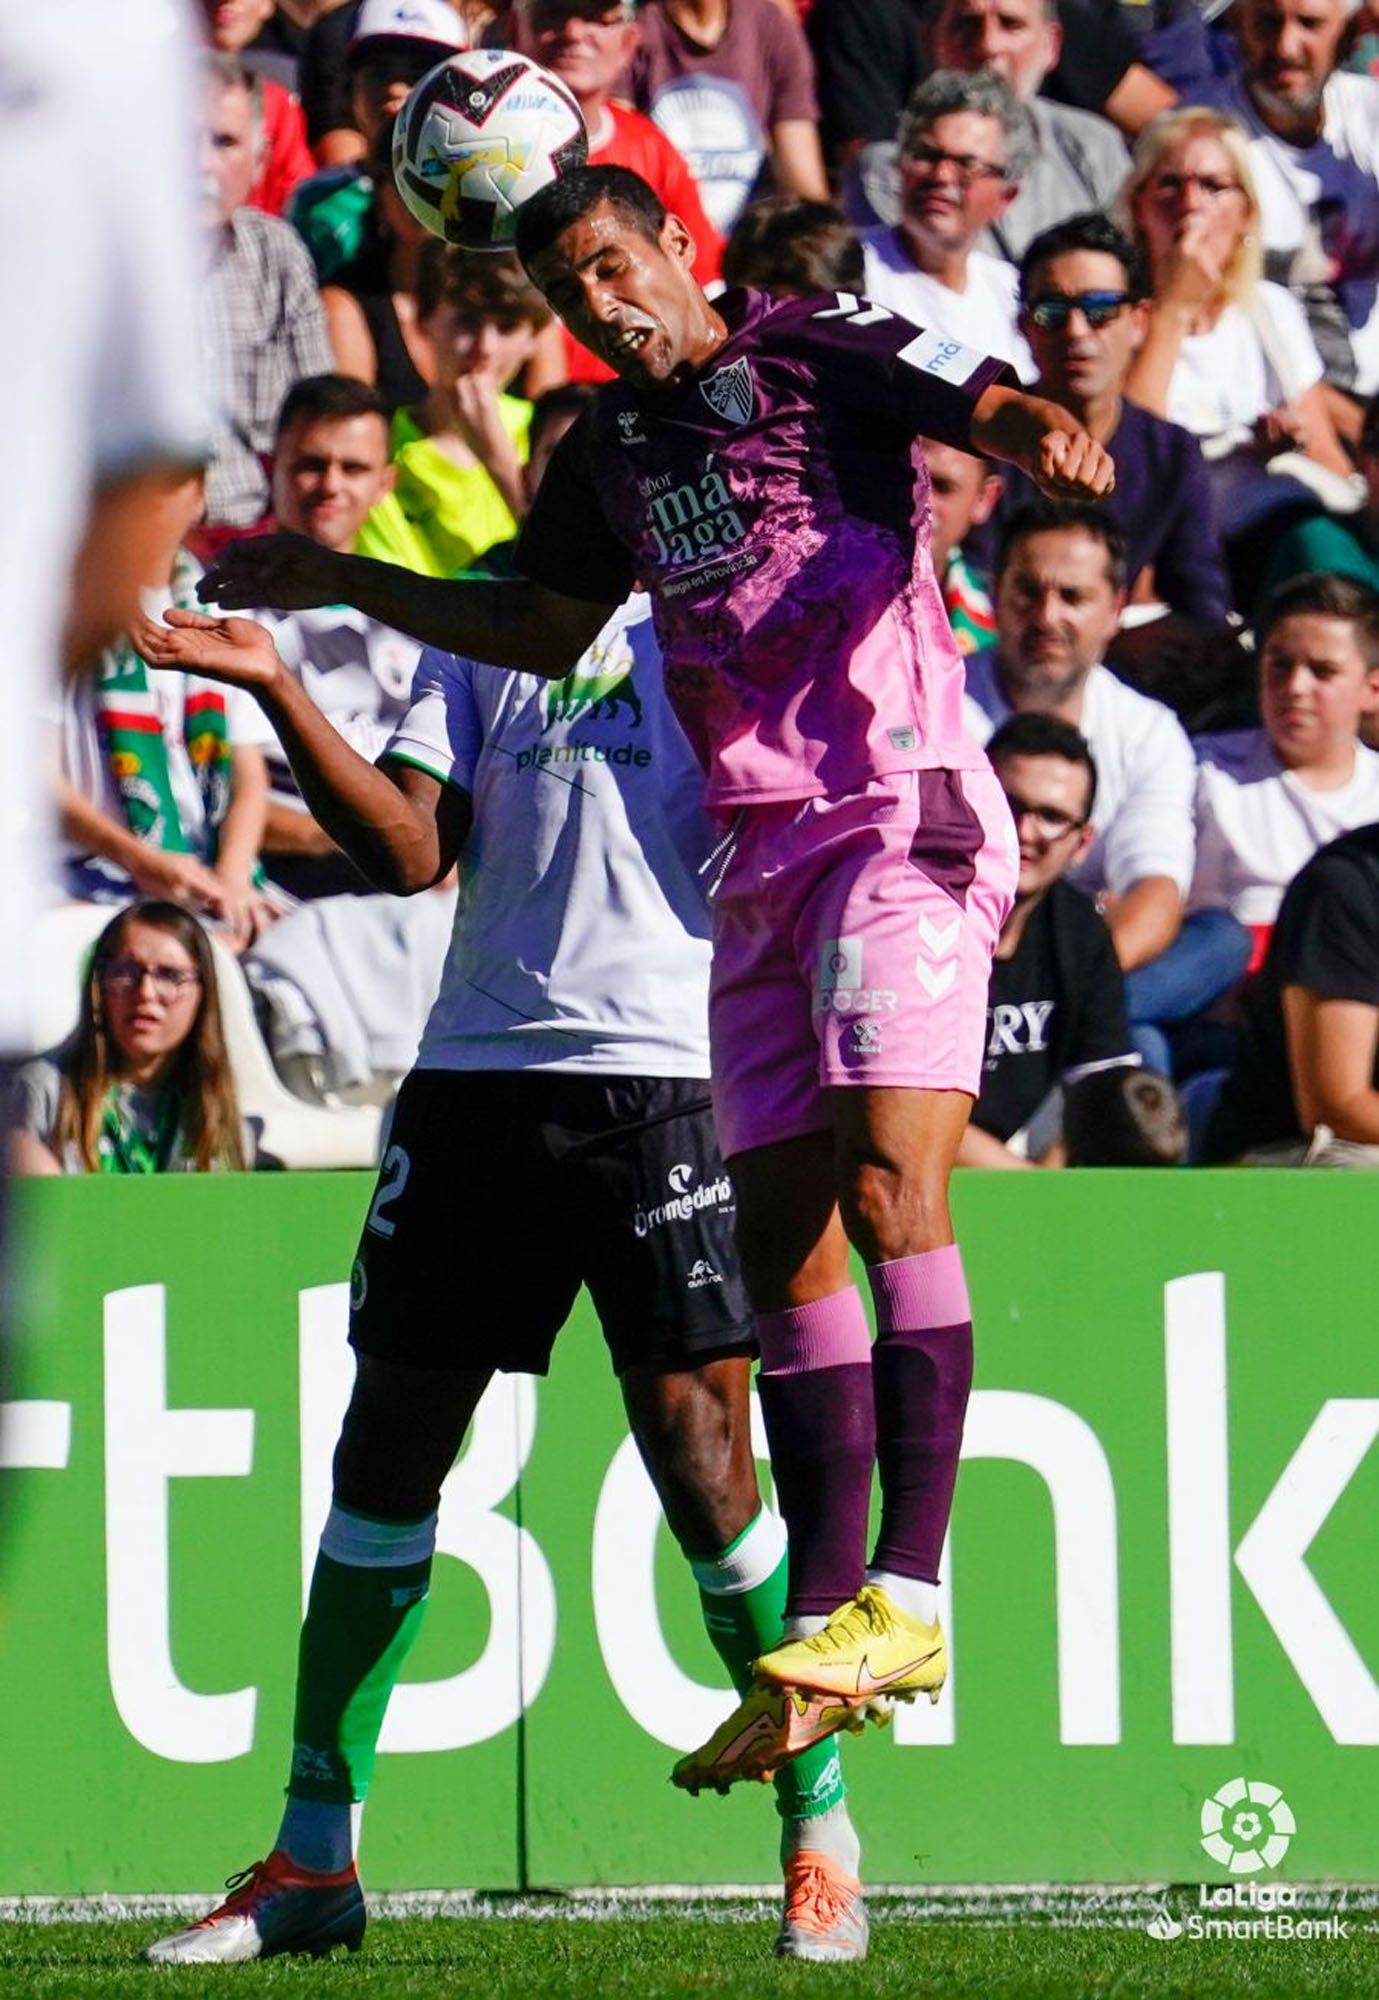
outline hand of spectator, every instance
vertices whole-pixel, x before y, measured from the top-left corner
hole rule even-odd
[[[1266,460],[1290,450],[1308,451],[1310,434],[1304,412],[1294,403],[1284,403],[1264,413],[1255,423],[1255,449],[1258,456]]]
[[[225,918],[227,907],[224,887],[210,868],[193,855],[150,848],[143,848],[128,864],[127,873],[141,896],[178,903],[217,920]]]
[[[197,673],[254,691],[271,688],[284,670],[267,629],[251,620],[235,618],[214,619],[199,613],[170,608],[163,624],[147,618],[140,620],[131,635],[139,653],[151,666]]]
[[[1046,431],[1040,439],[1031,472],[1041,491],[1055,499],[1102,500],[1109,496],[1115,486],[1115,467],[1109,453],[1086,432],[1075,427],[1067,430],[1059,428]]]
[[[341,600],[338,566],[334,554],[303,535],[277,534],[246,538],[226,546],[201,579],[196,590],[200,600],[226,610],[266,607],[287,611],[313,608]]]
[[[501,382],[494,371],[476,368],[457,377],[453,391],[454,408],[459,427],[467,443],[485,462],[508,442],[500,407]]]
[[[499,400],[503,385],[498,375],[490,369],[475,369],[458,377],[453,389],[453,405],[456,422],[464,441],[480,460],[515,515],[521,516],[525,496],[521,462],[503,419]]]
[[[1220,242],[1210,240],[1210,217],[1197,213],[1185,219],[1161,269],[1156,286],[1156,303],[1174,305],[1190,311],[1196,311],[1211,304],[1220,296],[1227,253]]]
[[[225,928],[223,941],[237,956],[249,949],[277,915],[251,881],[237,874],[233,876],[217,868],[215,872],[221,891],[224,906],[222,920]]]

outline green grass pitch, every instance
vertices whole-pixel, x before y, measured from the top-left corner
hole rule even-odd
[[[1372,1891],[1339,1909],[1350,1929],[1345,1939],[1216,1938],[1157,1940],[1144,1929],[1155,1904],[1131,1894],[1120,1901],[1059,1892],[1043,1898],[955,1897],[917,1913],[915,1904],[874,1899],[872,1956],[861,1968],[782,1965],[769,1956],[775,1921],[763,1901],[719,1902],[670,1907],[635,1904],[617,1913],[559,1900],[484,1904],[482,1914],[383,1916],[372,1921],[361,1953],[320,1962],[291,1959],[231,1968],[159,1968],[139,1963],[141,1945],[175,1925],[162,1916],[109,1921],[0,1923],[0,1995],[6,2000],[201,2000],[201,1996],[300,1996],[307,2000],[547,2000],[653,2000],[680,1995],[762,1996],[822,1993],[838,2000],[1025,2000],[1025,1996],[1126,1996],[1126,2000],[1306,2000],[1313,1994],[1379,2000],[1379,1916]],[[1168,1908],[1183,1919],[1197,1906],[1189,1891],[1169,1895]]]

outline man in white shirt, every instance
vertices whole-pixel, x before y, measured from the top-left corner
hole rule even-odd
[[[339,553],[353,553],[365,518],[394,488],[387,410],[371,386],[343,375],[308,376],[290,391],[279,414],[272,470],[273,512],[278,525]],[[282,614],[263,609],[253,615],[272,630],[279,655],[348,742],[365,756],[376,757],[409,706],[412,679],[421,650],[417,642],[345,605]],[[265,864],[271,878],[300,899],[359,890],[363,881],[306,807],[282,746],[273,738],[269,747],[270,795],[264,841]]]
[[[1227,910],[1201,911],[1191,919],[1191,951],[1175,952],[1194,862],[1193,805],[1196,770],[1189,739],[1171,710],[1121,682],[1101,661],[1125,602],[1125,542],[1099,508],[1040,500],[1017,512],[1008,524],[997,576],[997,646],[968,660],[968,717],[984,739],[1013,711],[1051,714],[1079,728],[1091,747],[1099,778],[1091,825],[1095,838],[1068,878],[1093,894],[1107,920],[1126,981],[1126,997],[1136,1048],[1153,1069],[1172,1074],[1166,1026],[1196,1014],[1239,978],[1249,957],[1249,937]]]
[[[915,90],[898,129],[902,215],[897,226],[863,233],[867,293],[874,302],[974,349],[1009,361],[1025,383],[1037,373],[1018,326],[1018,277],[1013,265],[974,247],[980,237],[1010,208],[1039,144],[1030,114],[1001,79],[990,75],[938,71]]]
[[[1101,663],[1124,605],[1124,542],[1100,510],[1082,503],[1038,501],[1012,516],[1001,551],[996,594],[997,644],[967,660],[968,723],[983,740],[1013,711],[1050,713],[1082,730],[1095,758],[1099,781],[1092,821],[1095,838],[1069,877],[1097,897],[1106,914],[1122,967],[1129,972],[1158,955],[1176,936],[1193,863],[1192,804],[1195,768],[1188,738],[1170,709],[1130,688]]]
[[[1363,398],[1379,387],[1379,79],[1337,70],[1339,47],[1350,11],[1345,0],[1241,0],[1236,12],[1242,60],[1240,73],[1213,92],[1214,100],[1240,120],[1251,136],[1251,155],[1260,204],[1266,277],[1289,287],[1303,303],[1331,386]],[[1358,430],[1358,412],[1334,411],[1352,441]]]

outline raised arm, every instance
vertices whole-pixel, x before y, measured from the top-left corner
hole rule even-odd
[[[238,618],[215,619],[172,609],[164,626],[145,620],[136,633],[139,652],[153,666],[191,671],[251,691],[269,716],[311,813],[339,847],[378,889],[410,895],[434,885],[453,867],[469,825],[466,795],[414,768],[388,760],[376,767],[352,748],[316,706],[281,661],[264,626]]]
[[[277,535],[246,539],[229,546],[197,585],[201,600],[230,611],[268,606],[286,611],[346,602],[379,622],[431,645],[491,664],[560,679],[572,669],[616,607],[569,598],[526,579],[429,579],[393,564],[331,552],[302,536]]]

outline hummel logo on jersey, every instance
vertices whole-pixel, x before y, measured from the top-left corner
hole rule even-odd
[[[617,419],[620,442],[626,447],[646,443],[645,433],[640,428],[641,419],[638,412],[624,409],[618,412]]]
[[[915,976],[931,998],[937,1000],[947,993],[955,983],[958,972],[957,952],[962,918],[957,914],[945,923],[937,925],[922,913],[918,920],[917,930],[921,949],[915,960]]]
[[[872,1020],[858,1018],[851,1023],[854,1051],[861,1056],[882,1053],[882,1032],[879,1023]]]
[[[751,420],[755,406],[754,384],[748,361],[745,355],[701,381],[700,390],[712,410],[727,421],[737,426],[743,426]]]

